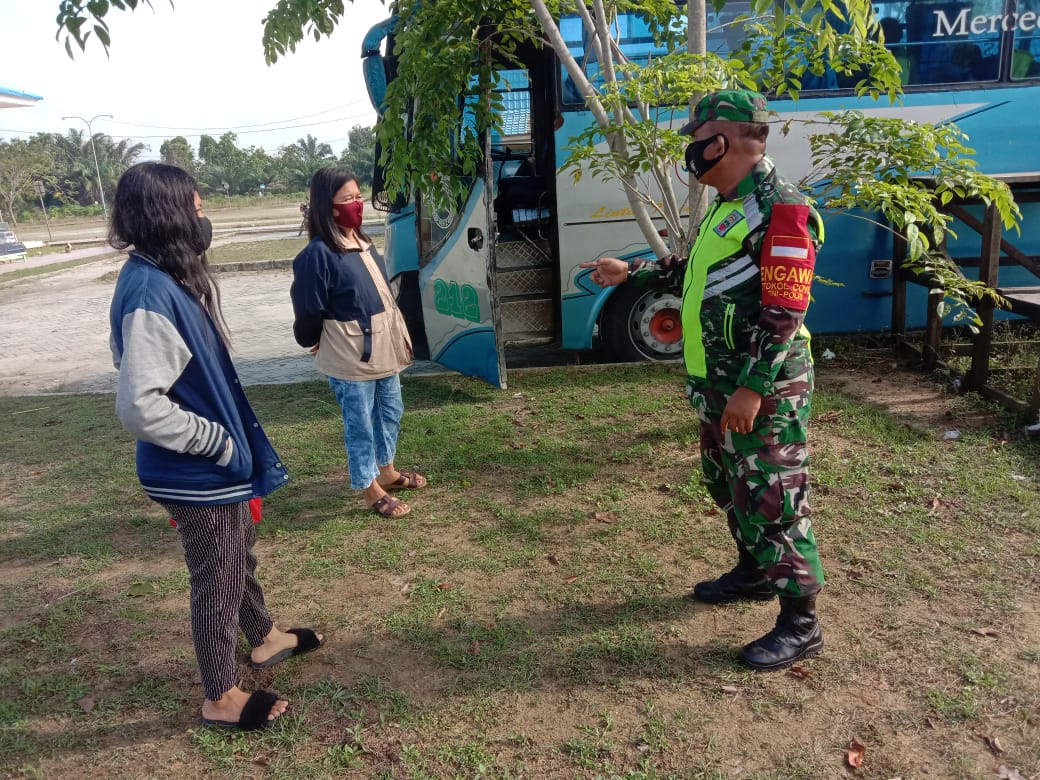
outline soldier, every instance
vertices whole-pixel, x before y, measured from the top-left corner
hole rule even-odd
[[[808,306],[816,252],[824,238],[821,218],[795,187],[782,180],[765,154],[769,114],[764,96],[745,90],[723,90],[704,97],[694,109],[693,120],[679,131],[693,138],[686,150],[686,166],[700,182],[719,191],[700,226],[687,260],[672,255],[656,262],[602,258],[586,263],[594,282],[607,287],[627,281],[667,286],[681,294],[688,397],[701,422],[701,461],[708,492],[726,515],[738,551],[737,566],[716,579],[697,583],[690,597],[709,604],[780,598],[780,614],[772,631],[741,649],[741,659],[757,670],[777,670],[822,651],[823,637],[815,611],[815,597],[825,580],[810,522],[807,431],[813,385],[813,369],[808,332],[802,323]]]

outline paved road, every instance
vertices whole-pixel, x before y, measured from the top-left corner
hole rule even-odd
[[[60,392],[114,392],[117,378],[108,344],[108,311],[117,273],[126,256],[111,257],[112,248],[93,246],[45,255],[22,262],[0,265],[0,396]],[[296,344],[291,333],[292,311],[288,296],[293,274],[288,269],[218,274],[224,305],[224,312],[232,334],[233,357],[244,384],[269,384],[325,379],[313,369],[313,358]],[[219,243],[294,237],[299,225],[240,226],[218,231]],[[18,280],[4,281],[2,273],[28,267],[42,266],[106,255],[110,258]],[[418,373],[431,373],[441,369],[431,363],[420,363],[412,369]],[[383,225],[371,225],[372,233],[380,233]]]
[[[108,311],[117,272],[123,259],[103,261],[0,285],[0,394],[13,395],[59,392],[114,392],[117,375],[112,365],[108,339]],[[289,269],[258,272],[223,273],[218,277],[224,302],[224,310],[233,338],[233,357],[244,384],[267,384],[323,379],[312,367],[313,359],[295,343],[291,332],[292,312],[288,291],[293,277]]]

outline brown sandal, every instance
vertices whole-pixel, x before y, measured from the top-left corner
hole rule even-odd
[[[387,484],[379,483],[383,489],[388,491],[410,489],[417,489],[425,487],[427,483],[427,479],[421,474],[412,470],[400,469],[399,476],[394,482]]]
[[[370,508],[382,517],[393,519],[405,516],[411,511],[409,506],[402,501],[388,494],[387,494],[370,505]]]

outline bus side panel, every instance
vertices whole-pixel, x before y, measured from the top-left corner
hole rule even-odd
[[[1026,108],[1040,98],[1040,87],[1020,86],[1002,89],[966,90],[905,94],[903,106],[877,103],[864,107],[861,101],[844,96],[804,98],[797,102],[778,100],[771,104],[782,120],[815,118],[820,111],[835,111],[855,105],[867,115],[897,117],[935,124],[952,121],[969,135],[969,145],[975,148],[979,169],[989,174],[1040,169],[1040,162],[1031,146],[1035,113]],[[647,251],[619,186],[585,176],[576,183],[568,173],[558,178],[561,268],[562,346],[579,350],[591,346],[593,327],[609,296],[588,290],[577,263],[605,255],[620,257]],[[818,283],[813,286],[813,302],[807,315],[807,325],[816,333],[880,332],[891,329],[892,278],[871,278],[871,260],[892,258],[892,233],[871,223],[872,215],[824,211],[827,237],[817,265]],[[812,170],[805,126],[796,120],[787,136],[776,133],[770,137],[768,152],[785,178],[798,183]],[[1040,204],[1023,204],[1023,235],[1011,234],[1006,238],[1029,255],[1040,253],[1040,231],[1030,228],[1040,220]],[[981,240],[976,232],[957,222],[947,244],[952,257],[978,257]],[[908,327],[923,327],[926,320],[927,292],[916,284],[908,287]],[[1036,285],[1036,278],[1021,266],[1005,265],[1000,272],[1001,286]],[[562,150],[568,137],[577,133],[588,118],[583,112],[567,112],[556,145]],[[963,269],[969,278],[977,278],[977,270],[970,267]],[[686,181],[676,180],[677,192],[682,193]]]
[[[620,186],[616,181],[592,178],[587,172],[576,182],[570,172],[557,174],[557,216],[559,228],[561,320],[561,346],[566,349],[588,349],[592,347],[594,327],[607,301],[614,292],[613,288],[603,289],[588,280],[590,269],[579,269],[579,263],[606,256],[630,259],[637,257],[654,259],[633,218]],[[592,116],[585,112],[564,112],[562,125],[556,130],[557,170],[565,163],[567,140],[583,131]],[[680,184],[679,197],[683,197],[683,190]]]
[[[578,291],[564,295],[561,301],[561,346],[565,349],[574,349],[583,350],[592,348],[592,337],[597,322],[610,293],[610,288],[603,289],[589,279],[592,269],[572,269],[579,272],[567,287]]]
[[[1034,152],[1035,113],[1028,108],[1040,99],[1040,87],[1017,86],[980,90],[968,89],[905,93],[902,105],[892,106],[882,102],[866,106],[847,96],[804,98],[795,103],[776,100],[770,105],[784,118],[808,119],[820,112],[856,107],[869,116],[897,117],[931,124],[952,122],[968,135],[967,145],[974,149],[979,171],[991,174],[1040,169],[1040,160]],[[827,240],[817,262],[817,276],[838,283],[841,287],[813,284],[813,303],[806,317],[808,327],[816,333],[876,332],[890,329],[892,279],[870,279],[870,260],[892,258],[892,233],[865,220],[866,214],[823,211]],[[809,169],[808,144],[800,122],[795,121],[789,136],[770,136],[768,153],[785,177],[795,182]],[[946,246],[952,258],[978,258],[982,247],[979,234],[959,221],[954,221]],[[1027,254],[1036,254],[1040,245],[1040,231],[1031,228],[1040,216],[1040,204],[1023,204],[1022,235],[1012,234],[1005,237]],[[908,328],[924,327],[927,313],[927,291],[917,285],[908,285]],[[1022,267],[1002,266],[999,279],[1002,286],[1036,285],[1036,277]],[[964,267],[967,278],[977,278],[977,268]],[[981,207],[968,208],[981,219]],[[946,318],[946,324],[955,324],[952,316]],[[997,312],[996,317],[1006,317],[1007,313]]]
[[[1040,100],[1040,86],[1033,84],[954,93],[964,110],[951,119],[968,136],[967,145],[975,149],[979,170],[991,174],[1040,171],[1040,156],[1036,150],[1037,121],[1035,107]],[[1022,212],[1021,233],[1008,232],[1003,236],[1008,242],[1026,254],[1036,257],[1040,252],[1040,203],[1019,203]],[[956,219],[951,227],[956,235],[948,236],[947,248],[952,257],[979,257],[981,250],[981,237],[975,231]],[[1024,267],[1005,261],[999,270],[1000,287],[1037,286],[1037,277]],[[981,222],[983,215],[983,206],[970,206],[966,209]],[[998,309],[994,313],[995,319],[1017,319],[1016,315]],[[910,313],[923,326],[923,303]],[[978,279],[978,268],[964,267],[965,276],[972,279]],[[944,96],[928,95],[932,100],[940,100]]]
[[[606,302],[614,292],[613,288],[602,289],[588,278],[592,270],[580,268],[580,263],[606,256],[629,260],[639,257],[653,260],[653,255],[643,241],[637,226],[632,221],[574,222],[567,224],[566,220],[574,216],[573,203],[560,203],[561,228],[559,238],[560,251],[561,311],[561,346],[566,349],[588,349],[592,347],[593,330]],[[601,187],[600,192],[609,192],[608,188]]]
[[[892,278],[869,278],[870,262],[875,259],[892,259],[893,243],[891,234],[872,223],[873,216],[862,212],[840,213],[822,211],[825,227],[825,242],[817,257],[811,303],[806,315],[806,325],[814,333],[845,333],[888,330],[891,325]]]
[[[566,349],[591,349],[594,329],[607,302],[617,288],[603,288],[591,281],[590,277],[593,269],[574,266],[568,270],[569,278],[563,283],[567,291],[561,298],[561,346]],[[634,251],[615,251],[607,250],[591,255],[588,259],[593,259],[604,256],[612,256],[631,261],[638,257],[654,259],[648,247],[643,246]]]

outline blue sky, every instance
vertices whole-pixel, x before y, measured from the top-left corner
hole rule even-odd
[[[152,147],[143,157],[155,158],[163,139],[183,134],[195,147],[202,132],[216,137],[228,130],[237,133],[240,146],[259,146],[270,152],[309,134],[331,145],[337,155],[346,144],[350,127],[376,122],[362,78],[360,52],[364,33],[389,14],[379,0],[358,0],[347,7],[347,14],[331,38],[309,39],[271,67],[264,64],[261,21],[277,0],[177,0],[175,9],[167,0],[153,0],[153,9],[145,6],[132,13],[113,10],[108,16],[112,40],[109,58],[94,38],[70,61],[62,41],[55,38],[58,0],[24,0],[5,3],[0,15],[3,43],[0,47],[0,86],[43,97],[35,106],[0,110],[0,139],[25,138],[36,132],[65,132],[71,127],[87,130],[80,120],[61,120],[62,116],[78,115],[88,120],[101,113],[114,116],[93,121],[92,129],[118,139],[130,137]]]

